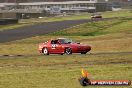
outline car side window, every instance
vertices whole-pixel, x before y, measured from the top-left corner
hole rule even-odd
[[[52,40],[51,43],[51,47],[52,49],[56,49],[58,42],[58,40]]]
[[[57,44],[58,42],[58,40],[53,40],[52,39],[51,44]]]

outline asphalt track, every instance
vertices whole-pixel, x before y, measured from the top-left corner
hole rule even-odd
[[[77,25],[91,21],[88,19],[84,20],[70,20],[58,22],[52,22],[42,23],[30,26],[28,26],[24,27],[11,30],[0,31],[0,43],[8,42],[16,40],[18,40],[26,38],[35,36],[40,35],[46,34],[48,33],[55,32],[55,31],[64,29]]]
[[[105,18],[98,20],[99,19],[95,20],[88,19],[78,20],[69,20],[56,22],[52,22],[40,23],[35,25],[23,27],[11,30],[0,31],[0,43],[8,42],[16,40],[18,40],[26,38],[35,36],[40,35],[41,35],[57,31],[57,30],[61,30],[77,25],[82,24],[88,22],[96,21],[107,20],[117,19],[120,17],[114,17],[112,18]],[[119,18],[123,18],[125,17],[121,17]]]

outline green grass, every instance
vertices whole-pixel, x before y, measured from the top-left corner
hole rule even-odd
[[[38,18],[26,19],[19,20],[19,23],[17,24],[9,25],[5,25],[1,26],[0,24],[0,31],[14,29],[26,26],[34,25],[39,23],[50,22],[58,21],[71,20],[87,19],[90,19],[91,13],[80,13],[82,14],[73,15],[65,16],[51,17],[45,17],[41,19]],[[101,13],[103,17],[104,18],[119,17],[132,17],[132,13],[128,10],[123,10],[114,12],[113,11],[101,12]]]
[[[16,58],[8,58],[0,59],[0,71],[1,69],[0,76],[0,83],[1,88],[6,88],[4,87],[11,88],[68,88],[81,88],[80,83],[79,85],[78,78],[82,77],[81,76],[81,68],[83,68],[89,72],[90,74],[90,79],[94,79],[95,80],[100,79],[104,80],[115,79],[127,79],[131,80],[132,79],[131,74],[132,76],[132,64],[131,66],[132,59],[132,55],[129,54],[125,55],[126,54],[120,55],[98,55],[97,56],[91,55],[78,55],[64,56],[53,56],[55,55],[49,56],[36,56],[32,57]],[[125,88],[127,87],[113,87],[116,88]],[[100,87],[97,88],[107,88],[102,86]],[[95,86],[91,87],[89,88],[95,88],[98,86],[94,87]],[[130,87],[132,86],[128,87],[127,88],[132,88]]]
[[[85,19],[89,19],[90,17],[90,13],[86,13],[84,14],[71,15],[67,16],[61,16],[49,17],[45,17],[40,19],[36,18],[35,18],[24,20],[19,21],[22,23],[39,23],[43,22],[41,23],[46,22],[51,22],[58,21],[71,20],[76,20]]]
[[[132,26],[131,24],[132,22],[132,18],[124,18],[122,19],[118,18],[120,19],[115,19],[104,21],[94,22],[90,22],[83,24],[79,25],[63,30],[59,31],[49,34],[50,35],[61,36],[65,35],[63,36],[70,36],[68,35],[73,36],[81,36],[79,35],[84,36],[95,36],[100,35],[111,34],[115,33],[128,32],[132,32],[132,28],[131,30]]]
[[[109,11],[102,13],[102,16],[106,18],[117,17],[132,17],[132,12],[129,10],[122,10],[120,11]]]
[[[34,25],[32,24],[21,23],[17,23],[17,24],[4,25],[0,25],[0,31],[9,30],[18,28],[28,26]]]

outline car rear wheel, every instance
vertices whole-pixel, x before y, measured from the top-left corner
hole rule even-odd
[[[46,48],[43,49],[43,54],[45,55],[49,55],[48,49]]]
[[[72,49],[70,48],[66,48],[65,51],[66,54],[68,55],[72,54]]]

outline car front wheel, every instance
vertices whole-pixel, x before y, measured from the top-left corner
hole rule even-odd
[[[66,48],[65,51],[66,54],[68,55],[72,54],[72,49],[70,48]]]
[[[49,55],[48,49],[46,48],[43,49],[43,54],[45,55]]]

